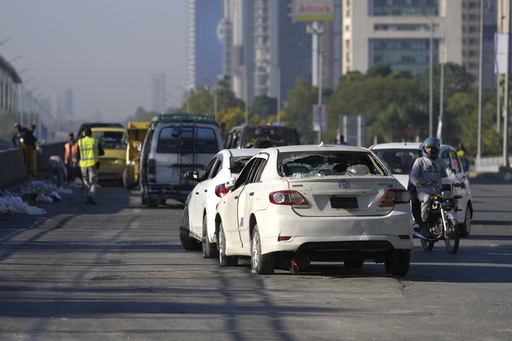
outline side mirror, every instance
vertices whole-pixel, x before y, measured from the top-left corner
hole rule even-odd
[[[196,171],[190,171],[186,173],[185,172],[184,179],[191,181],[195,181],[198,182],[199,180],[198,172]]]
[[[227,182],[225,184],[226,189],[231,190],[233,190],[235,186],[236,181],[236,177],[233,177],[229,178]]]

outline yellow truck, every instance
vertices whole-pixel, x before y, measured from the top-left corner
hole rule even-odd
[[[150,124],[150,122],[128,122],[128,127],[127,131],[128,137],[128,142],[126,152],[126,166],[122,175],[123,185],[128,189],[134,189],[137,185],[139,181],[139,168],[140,152]]]

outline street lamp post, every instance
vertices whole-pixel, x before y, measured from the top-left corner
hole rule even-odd
[[[430,23],[430,32],[429,53],[429,137],[433,136],[433,21],[431,18]]]

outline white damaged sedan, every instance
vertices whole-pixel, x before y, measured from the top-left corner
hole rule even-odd
[[[334,145],[304,145],[268,148],[259,152],[246,164],[238,178],[232,178],[225,185],[230,191],[219,201],[215,222],[220,264],[224,266],[237,266],[239,256],[251,258],[252,273],[271,274],[275,268],[289,268],[293,273],[312,261],[344,261],[345,267],[360,268],[366,259],[385,264],[386,272],[391,275],[405,276],[409,268],[411,251],[413,247],[410,207],[410,194],[389,172],[379,159],[368,149],[358,147]]]

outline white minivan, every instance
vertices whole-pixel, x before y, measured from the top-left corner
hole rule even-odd
[[[221,132],[216,121],[212,116],[181,113],[175,114],[162,114],[154,117],[150,124],[141,152],[140,173],[139,180],[142,204],[153,206],[166,203],[166,199],[172,199],[181,202],[185,202],[188,195],[197,183],[183,178],[186,172],[203,170],[208,163],[217,152],[223,148]]]

